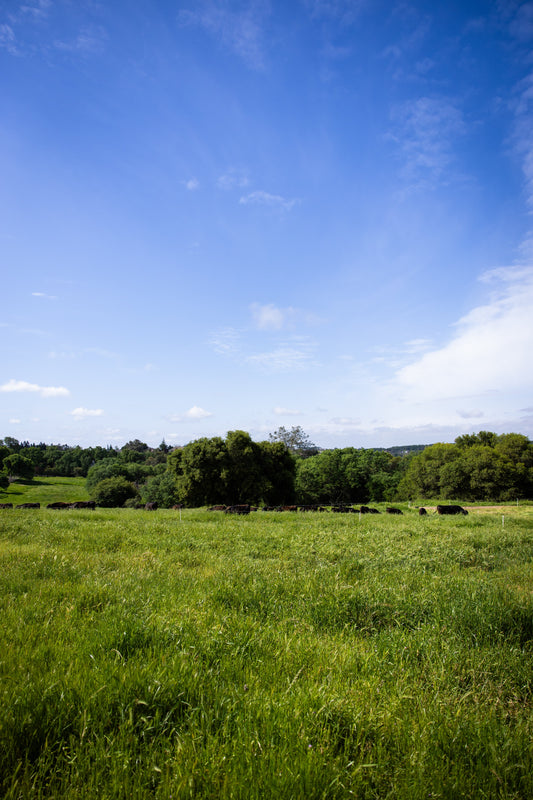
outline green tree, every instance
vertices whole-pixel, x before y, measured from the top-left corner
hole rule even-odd
[[[35,473],[34,465],[31,461],[18,453],[14,453],[4,458],[3,467],[7,472],[10,478],[15,478],[17,477],[24,480],[32,480]]]
[[[150,477],[142,487],[140,491],[143,503],[156,502],[160,508],[170,508],[175,504],[180,503],[176,479],[170,472],[165,472]]]
[[[127,500],[135,498],[138,494],[136,487],[133,484],[122,477],[113,477],[104,479],[97,483],[93,490],[92,495],[98,506],[109,508],[110,507],[122,507]]]
[[[118,477],[120,473],[120,466],[118,458],[114,458],[112,459],[107,459],[96,462],[88,471],[86,481],[86,488],[90,495],[95,487],[102,480],[112,477]]]
[[[150,450],[148,444],[143,442],[138,439],[135,439],[128,442],[121,448],[121,452],[128,451],[132,451],[136,452],[145,453]]]
[[[261,456],[261,449],[251,438],[249,434],[240,430],[228,432],[225,442],[227,457],[225,466],[222,472],[222,477],[225,487],[226,502],[230,504],[239,504],[243,503],[256,504],[260,502],[267,487]]]
[[[262,477],[262,495],[260,499],[270,506],[294,503],[295,495],[295,485],[296,463],[295,459],[283,442],[264,441],[259,443]]]
[[[442,467],[460,457],[460,450],[455,444],[439,443],[425,448],[421,453],[412,458],[406,471],[398,486],[398,492],[401,496],[411,498],[439,498],[441,494],[441,471]]]
[[[320,450],[315,444],[311,442],[309,437],[304,431],[301,426],[294,426],[288,431],[284,426],[280,426],[277,430],[269,435],[269,441],[274,442],[281,442],[286,445],[290,452],[299,457],[306,458],[317,454]]]
[[[180,502],[192,507],[217,504],[226,502],[226,486],[224,478],[227,462],[227,452],[223,438],[218,437],[208,438],[204,437],[189,443],[180,450],[170,454],[168,458],[168,469],[174,471]]]

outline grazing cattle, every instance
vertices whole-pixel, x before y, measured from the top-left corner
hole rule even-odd
[[[13,507],[13,503],[1,503],[0,505],[0,509],[12,509]]]
[[[76,501],[68,505],[68,509],[84,509],[95,510],[96,506],[96,501],[92,500],[88,501]]]
[[[56,501],[58,502],[54,502],[47,504],[46,508],[49,509],[59,510],[63,509],[67,509],[69,508],[69,504],[65,502],[61,501]]]
[[[157,502],[147,502],[145,505],[144,509],[147,510],[154,511],[152,510],[157,510],[158,506]]]
[[[226,507],[226,505],[218,504],[220,505],[214,505],[212,506],[207,510],[212,511],[225,511]]]
[[[242,515],[250,513],[250,504],[241,504],[237,505],[229,506],[225,508],[224,513],[238,514]]]
[[[283,511],[296,512],[297,510],[297,506],[295,505],[288,505],[286,506],[282,506],[281,509]]]
[[[183,507],[183,505],[181,504],[175,504],[172,506],[172,510],[181,510]]]
[[[22,503],[24,504],[19,504],[14,508],[19,509],[39,509],[40,507],[40,503]]]
[[[389,514],[400,515],[404,514],[403,513],[400,509],[393,507],[386,507],[385,512]]]
[[[361,506],[360,509],[360,513],[363,514],[378,514],[380,513],[377,509],[365,506]]]
[[[421,516],[425,516],[427,515],[427,511],[424,507],[420,507],[418,511],[418,514]]]
[[[460,506],[458,505],[437,505],[436,510],[438,515],[453,515],[460,514],[467,515],[468,511]]]

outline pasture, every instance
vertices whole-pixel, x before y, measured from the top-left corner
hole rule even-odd
[[[0,489],[0,503],[13,503],[14,505],[29,502],[38,502],[42,505],[58,501],[71,502],[89,500],[89,495],[85,486],[85,478],[65,477],[49,477],[39,476],[30,481],[17,481],[13,483],[5,490]]]
[[[253,800],[288,798],[531,798],[533,794],[533,508],[509,508],[503,527],[500,510],[455,517],[419,516],[403,505],[404,516],[266,513],[237,517],[199,510],[145,512],[132,510],[0,511],[0,688],[0,794],[6,798],[225,798]]]

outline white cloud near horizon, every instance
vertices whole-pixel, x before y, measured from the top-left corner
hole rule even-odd
[[[199,421],[213,416],[213,413],[206,410],[196,405],[195,405],[183,414],[179,415],[173,414],[168,417],[169,421],[174,423],[181,422]]]
[[[96,417],[102,416],[105,412],[101,409],[90,409],[79,407],[68,413],[77,419]]]
[[[288,409],[283,407],[276,407],[273,409],[273,413],[278,416],[301,416],[302,412],[299,410]]]
[[[438,349],[427,352],[415,361],[397,371],[394,384],[407,400],[418,402],[485,395],[494,392],[529,390],[533,388],[533,373],[531,366],[533,347],[533,267],[510,267],[490,271],[481,276],[482,281],[500,284],[487,304],[476,307],[456,323],[457,332],[447,344]]]
[[[66,396],[70,395],[70,391],[64,387],[42,386],[24,381],[19,381],[12,379],[0,386],[0,391],[5,393],[16,392],[37,393],[44,397],[51,397]]]

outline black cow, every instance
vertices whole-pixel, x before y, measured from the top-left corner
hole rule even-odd
[[[243,515],[245,514],[249,514],[251,508],[249,504],[242,504],[238,505],[229,506],[225,508],[224,513],[237,514]]]
[[[426,516],[427,514],[427,512],[425,508],[424,507],[420,507],[418,511],[419,516]]]
[[[458,505],[437,505],[436,510],[438,515],[453,515],[460,514],[467,515],[468,511],[462,507]]]
[[[400,515],[404,514],[403,513],[400,509],[393,507],[386,507],[385,512],[389,514]]]
[[[13,509],[13,503],[1,503],[0,505],[0,509]]]
[[[49,509],[59,510],[63,509],[67,509],[70,507],[68,503],[61,501],[56,501],[58,502],[54,502],[47,504],[46,508]]]
[[[19,504],[14,508],[19,509],[40,509],[40,503],[25,503],[21,504]]]
[[[68,505],[69,509],[82,509],[95,510],[96,506],[96,501],[92,500],[88,501],[76,501]]]
[[[381,513],[377,509],[365,506],[361,506],[360,509],[360,513],[363,514],[377,514]]]

